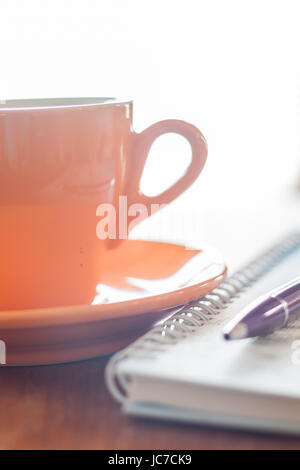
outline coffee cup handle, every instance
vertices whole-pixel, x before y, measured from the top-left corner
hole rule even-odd
[[[154,124],[140,133],[133,133],[132,138],[131,155],[125,171],[124,190],[123,194],[127,194],[128,219],[134,217],[132,221],[128,220],[127,226],[128,228],[127,235],[133,227],[162,207],[172,201],[184,191],[193,183],[200,173],[205,163],[207,155],[207,145],[205,139],[200,131],[193,125],[181,120],[164,120]],[[140,186],[140,182],[148,155],[151,147],[156,138],[166,133],[176,133],[181,135],[187,139],[191,146],[192,152],[192,160],[184,175],[173,185],[158,195],[151,197],[144,195],[141,191]],[[116,246],[120,240],[111,240],[110,246]]]
[[[151,205],[162,205],[170,203],[191,185],[199,175],[205,163],[207,155],[207,144],[201,132],[193,125],[181,120],[165,120],[154,124],[139,134],[135,134],[133,148],[133,163],[130,174],[130,181],[128,181],[128,204],[134,204],[136,203],[145,205],[150,215]],[[176,133],[181,135],[187,139],[191,146],[192,152],[192,160],[184,175],[168,189],[156,196],[152,197],[145,196],[140,189],[140,182],[148,155],[151,147],[155,140],[164,133]]]

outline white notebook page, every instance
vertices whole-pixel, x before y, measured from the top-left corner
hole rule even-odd
[[[300,398],[300,364],[296,364],[298,356],[300,361],[300,352],[297,356],[297,340],[300,343],[300,320],[288,328],[283,329],[264,339],[227,342],[222,338],[222,324],[239,313],[242,308],[260,295],[299,275],[300,261],[300,248],[273,268],[221,313],[219,317],[209,322],[195,333],[173,345],[166,347],[165,352],[155,353],[151,359],[145,359],[132,357],[121,361],[117,368],[118,374],[149,377],[166,381],[187,382],[191,384],[211,386],[225,389],[250,391],[275,395],[283,395]],[[130,395],[130,381],[129,383],[129,397]]]

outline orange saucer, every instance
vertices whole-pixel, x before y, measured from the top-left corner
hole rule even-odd
[[[95,298],[93,305],[87,305],[16,311],[0,311],[0,340],[4,341],[6,346],[6,365],[26,365],[54,363],[80,360],[111,353],[125,346],[144,333],[156,322],[164,318],[172,308],[201,297],[219,285],[226,275],[226,266],[218,253],[210,248],[187,249],[181,245],[160,242],[127,240],[123,242],[119,247],[107,253],[104,264],[104,275],[98,287],[99,294]]]

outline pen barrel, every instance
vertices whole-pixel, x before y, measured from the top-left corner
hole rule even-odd
[[[282,302],[278,298],[274,297],[268,297],[253,308],[242,320],[246,327],[248,332],[247,337],[251,337],[262,336],[267,335],[272,333],[276,330],[284,326],[287,320],[287,312]]]
[[[292,285],[280,293],[275,292],[269,297],[264,300],[254,307],[246,316],[243,320],[243,322],[246,326],[248,331],[248,337],[263,336],[271,333],[287,324],[289,320],[293,320],[299,316],[300,316],[300,296],[299,285]]]
[[[300,290],[299,283],[296,284],[292,285],[286,289],[282,292],[277,294],[278,295],[274,295],[274,297],[281,301],[283,305],[285,305],[288,310],[289,317],[290,315],[292,320],[296,316],[298,311],[300,315]]]

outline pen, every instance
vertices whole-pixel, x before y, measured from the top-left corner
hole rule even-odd
[[[266,295],[259,298],[244,309],[239,316],[228,323],[224,328],[223,335],[226,340],[241,339],[259,336],[264,336],[271,333],[287,324],[288,321],[300,317],[300,277],[297,277],[296,279],[270,292]]]

